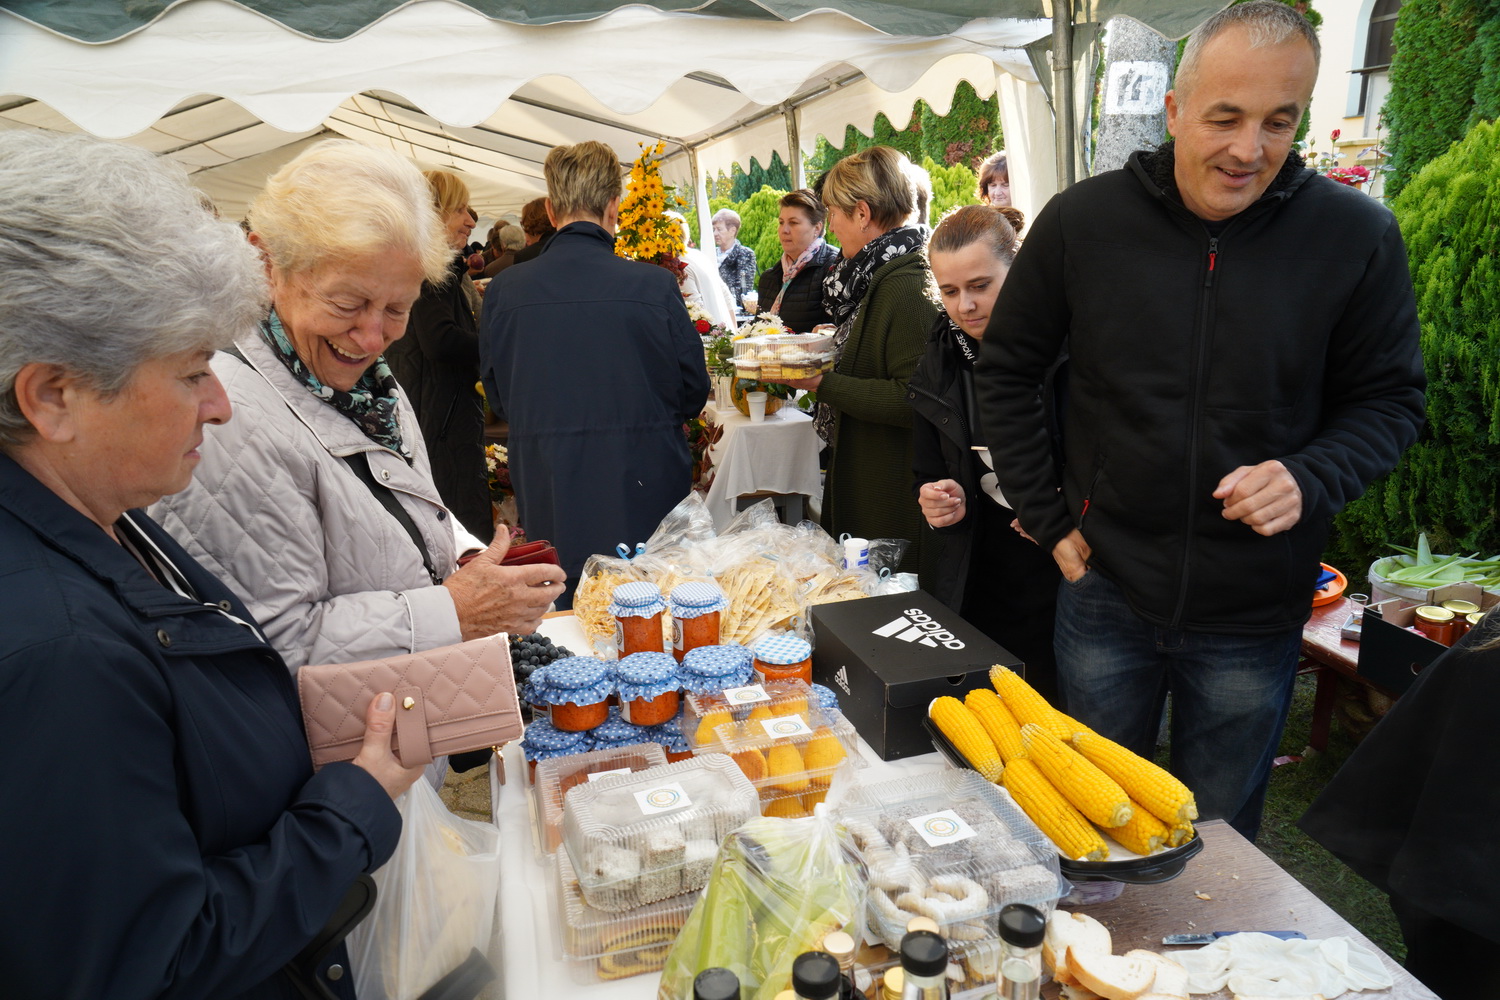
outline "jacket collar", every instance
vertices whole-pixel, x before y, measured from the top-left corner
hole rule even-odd
[[[549,250],[555,245],[574,242],[586,242],[595,241],[606,246],[612,254],[617,239],[608,233],[603,227],[595,223],[586,221],[577,221],[568,224],[554,234],[549,243]]]
[[[1182,201],[1175,179],[1175,142],[1168,141],[1155,150],[1137,150],[1128,158],[1128,167],[1148,192],[1192,216]],[[1263,195],[1240,215],[1265,206],[1278,204],[1290,198],[1315,172],[1306,166],[1301,156],[1294,151],[1290,151],[1282,166]]]

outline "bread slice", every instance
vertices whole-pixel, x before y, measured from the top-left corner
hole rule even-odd
[[[1055,910],[1048,919],[1042,950],[1043,961],[1057,981],[1065,985],[1078,985],[1067,964],[1066,955],[1069,946],[1083,952],[1106,954],[1112,953],[1112,940],[1109,930],[1094,918],[1083,913]]]
[[[1151,992],[1159,967],[1155,962],[1139,957],[1117,956],[1077,950],[1069,946],[1066,955],[1067,966],[1078,982],[1107,1000],[1135,1000]]]
[[[1060,993],[1061,1000],[1102,1000],[1097,994],[1079,985],[1061,984]]]
[[[1233,994],[1235,1000],[1325,1000],[1325,996],[1319,993],[1308,994],[1309,995],[1281,998],[1268,998],[1250,995]]]
[[[1136,949],[1126,953],[1126,958],[1138,958],[1156,965],[1156,976],[1151,987],[1151,994],[1188,1000],[1189,973],[1184,967],[1169,957],[1156,952],[1144,949]]]

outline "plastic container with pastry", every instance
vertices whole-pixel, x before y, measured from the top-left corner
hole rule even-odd
[[[759,812],[756,791],[733,761],[722,754],[708,754],[640,772],[614,775],[574,788],[566,799],[563,821],[563,840],[586,903],[597,909],[616,913],[699,889],[706,883],[719,842],[728,833]]]
[[[554,922],[554,956],[566,962],[572,980],[580,986],[659,971],[699,895],[694,891],[621,912],[604,911],[589,905],[566,851],[558,851],[553,860],[553,877],[548,881]],[[706,862],[711,867],[714,855]]]
[[[689,745],[704,752],[722,750],[722,738],[734,739],[735,731],[732,726],[723,735],[716,733],[717,727],[748,721],[754,712],[757,718],[796,715],[805,722],[809,719],[809,706],[822,708],[819,698],[808,685],[795,678],[761,683],[749,677],[744,684],[709,692],[690,692],[685,696],[680,721],[682,731]]]
[[[586,784],[604,775],[642,771],[668,763],[663,747],[653,741],[578,753],[537,761],[532,798],[535,846],[539,857],[554,854],[562,840],[562,819],[566,794],[576,786]]]

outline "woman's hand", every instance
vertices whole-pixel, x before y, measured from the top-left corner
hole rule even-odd
[[[950,478],[923,484],[919,490],[918,501],[923,514],[929,525],[935,528],[945,527],[960,522],[966,515],[966,498],[962,486]]]
[[[394,733],[396,709],[392,693],[387,692],[376,695],[366,710],[366,727],[361,750],[352,762],[372,775],[393,800],[405,791],[423,774],[424,766],[405,768],[392,751],[392,738]]]
[[[823,374],[821,373],[810,378],[800,379],[784,379],[780,382],[799,390],[812,391],[817,390],[823,378]]]
[[[490,546],[446,579],[442,584],[452,595],[464,642],[504,632],[523,635],[534,632],[554,600],[563,592],[565,575],[558,565],[545,563],[507,567],[500,565],[510,546],[510,537],[502,529]]]

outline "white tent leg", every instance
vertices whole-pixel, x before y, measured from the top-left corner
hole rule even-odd
[[[999,111],[1010,175],[1012,201],[1030,220],[1060,188],[1053,142],[1052,117],[1044,90],[1039,83],[1026,81],[1003,71],[997,73],[996,92],[999,98]]]
[[[706,181],[700,170],[696,147],[683,145],[688,158],[698,222],[698,245],[701,247],[705,245],[703,234],[709,224],[710,216],[709,199],[707,193]]]

